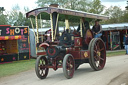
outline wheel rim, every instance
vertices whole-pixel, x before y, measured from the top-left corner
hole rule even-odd
[[[36,69],[36,73],[38,77],[42,79],[46,78],[47,74],[48,74],[49,68],[47,67],[48,63],[47,59],[45,57],[41,57],[38,59],[38,63]]]
[[[41,59],[39,63],[39,67],[38,65],[39,69],[39,72],[41,76],[45,76],[46,71],[47,71],[46,67],[46,63],[44,59]]]
[[[106,60],[106,53],[105,49],[106,51],[105,46],[102,40],[99,39],[95,42],[94,47],[94,53],[93,53],[95,65],[97,68],[102,69],[104,67]]]
[[[74,61],[72,57],[73,56],[69,56],[66,63],[66,69],[67,73],[71,78],[73,76],[74,72]]]

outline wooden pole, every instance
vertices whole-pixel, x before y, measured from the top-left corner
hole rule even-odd
[[[56,37],[56,33],[58,24],[59,14],[57,14],[57,17],[55,30],[54,41]]]
[[[83,37],[82,28],[82,17],[80,20],[80,28],[81,32],[80,30],[81,34],[81,37]]]
[[[38,28],[38,23],[37,16],[35,16],[36,27],[37,31],[37,43],[39,43],[39,39]]]
[[[112,32],[110,30],[110,39],[111,51],[112,49]]]
[[[52,14],[50,14],[51,23],[51,27],[52,35],[52,42],[54,42],[53,36],[54,38],[53,33],[53,21]]]

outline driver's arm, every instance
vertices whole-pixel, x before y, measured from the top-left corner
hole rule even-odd
[[[93,25],[92,30],[92,31],[95,35],[96,34],[94,30],[95,29]]]
[[[100,31],[97,33],[101,33],[102,31],[102,26],[100,24]]]

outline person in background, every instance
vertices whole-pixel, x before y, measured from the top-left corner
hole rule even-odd
[[[126,54],[128,54],[128,34],[124,36],[126,37],[125,40],[125,44]]]
[[[105,44],[105,48],[106,46],[107,38],[106,37],[104,31],[103,34],[101,37],[101,38],[104,42]]]
[[[102,36],[102,26],[100,25],[98,19],[97,21],[96,19],[95,24],[92,28],[92,30],[94,34],[94,38],[98,38]]]

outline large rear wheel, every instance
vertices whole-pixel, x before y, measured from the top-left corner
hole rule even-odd
[[[90,65],[93,69],[97,71],[103,69],[105,65],[106,61],[106,51],[104,42],[99,38],[95,38],[91,41],[93,42],[90,42],[89,50],[90,52],[90,56],[89,61]]]
[[[65,77],[69,79],[73,77],[75,69],[75,64],[73,56],[70,54],[66,54],[63,60],[63,70]]]
[[[45,79],[47,77],[49,70],[49,68],[47,68],[48,62],[46,57],[44,56],[39,56],[36,61],[35,67],[35,71],[38,78],[43,79]]]

